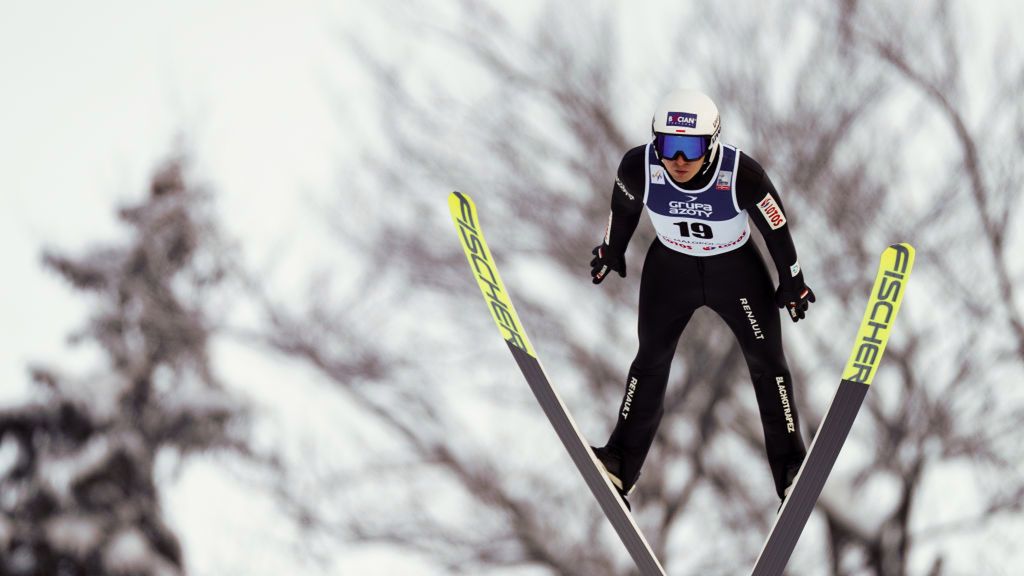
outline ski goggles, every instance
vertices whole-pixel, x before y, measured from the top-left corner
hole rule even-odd
[[[656,150],[662,159],[673,160],[681,154],[686,161],[694,161],[705,155],[711,143],[711,136],[705,135],[689,135],[656,133],[654,142]]]

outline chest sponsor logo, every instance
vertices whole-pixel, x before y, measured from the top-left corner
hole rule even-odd
[[[667,235],[663,234],[659,232],[658,236],[666,245],[670,245],[688,251],[693,251],[698,249],[694,246],[689,244],[683,243]]]
[[[730,248],[739,244],[744,241],[747,237],[747,229],[744,229],[736,240],[728,243],[711,246],[707,246],[703,247],[703,250],[708,251],[716,251],[725,249]]]
[[[697,115],[683,112],[668,112],[666,124],[669,126],[676,126],[688,128],[696,128],[697,122]]]
[[[684,216],[711,217],[713,210],[713,205],[694,201],[698,198],[694,196],[684,196],[685,200],[668,201],[669,215]]]
[[[665,184],[665,175],[663,167],[659,166],[651,165],[650,168],[650,182],[656,184]]]
[[[787,221],[782,211],[776,201],[770,194],[766,194],[765,198],[758,203],[758,208],[764,216],[771,229],[775,230],[785,225]]]
[[[718,178],[716,184],[716,189],[721,190],[728,190],[731,188],[733,172],[724,171],[719,173]]]

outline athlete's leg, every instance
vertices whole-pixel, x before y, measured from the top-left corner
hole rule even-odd
[[[679,338],[692,314],[703,303],[703,293],[696,258],[672,251],[655,240],[648,252],[642,273],[639,301],[638,326],[639,348],[628,374],[625,393],[619,411],[616,424],[606,448],[621,458],[620,478],[627,491],[636,480],[656,433],[664,411],[663,404],[671,365]]]
[[[751,375],[763,427],[767,454],[776,488],[780,497],[795,475],[807,452],[801,435],[791,376],[783,349],[780,312],[774,301],[774,286],[764,261],[752,241],[745,246],[733,252],[709,258],[705,268],[705,281],[708,288],[708,305],[722,317],[738,339]]]

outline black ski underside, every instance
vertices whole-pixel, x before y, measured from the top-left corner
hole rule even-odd
[[[781,575],[810,516],[841,449],[850,431],[868,390],[868,385],[843,379],[816,435],[790,495],[786,500],[753,571],[751,576],[776,576]]]
[[[610,490],[602,472],[595,466],[590,454],[590,447],[584,444],[554,391],[537,359],[529,355],[519,348],[509,343],[509,348],[534,394],[571,458],[638,567],[643,576],[665,576],[663,570],[636,528],[631,517],[624,509],[617,494]]]

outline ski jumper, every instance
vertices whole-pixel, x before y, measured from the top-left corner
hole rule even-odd
[[[807,452],[800,432],[792,382],[782,345],[780,311],[775,302],[775,287],[762,256],[750,238],[750,221],[754,222],[769,249],[781,281],[804,284],[781,200],[760,164],[732,146],[722,144],[712,166],[682,186],[674,182],[659,161],[650,143],[627,151],[620,164],[612,198],[612,209],[605,238],[609,251],[622,256],[645,208],[658,235],[648,249],[641,276],[638,322],[639,347],[628,373],[624,397],[607,447],[622,458],[621,480],[627,485],[635,483],[664,413],[663,404],[672,360],[679,339],[694,311],[705,305],[723,319],[738,340],[751,376],[763,427],[767,456],[779,497]]]

